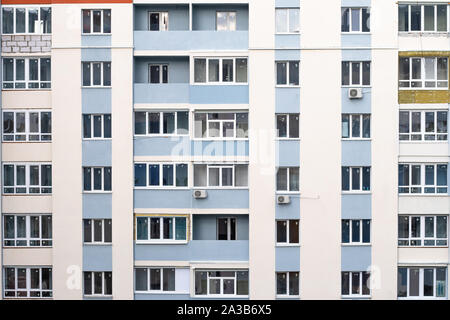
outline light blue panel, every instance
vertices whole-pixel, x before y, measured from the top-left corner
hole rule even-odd
[[[296,8],[300,7],[300,0],[275,0],[275,7],[278,8]]]
[[[300,88],[275,88],[275,113],[300,113]]]
[[[276,166],[300,166],[300,140],[278,140],[276,144],[277,151]]]
[[[275,247],[275,271],[281,272],[286,271],[300,271],[300,246],[293,246],[291,247],[287,246],[285,247]]]
[[[249,156],[249,144],[248,140],[238,140],[216,141],[195,140],[191,142],[191,149],[192,155],[198,156],[202,155],[203,156]]]
[[[158,84],[138,83],[134,83],[134,103],[189,103],[189,83]]]
[[[94,194],[84,193],[83,196],[83,218],[97,218],[108,219],[112,218],[112,193],[99,194],[101,193]]]
[[[300,35],[294,34],[276,34],[275,37],[275,48],[278,49],[300,49]]]
[[[140,5],[134,4],[134,30],[149,30],[149,18],[148,13],[152,11],[155,12],[168,12],[169,18],[169,30],[189,30],[189,6],[185,4],[179,5]]]
[[[134,60],[134,79],[135,83],[149,83],[149,64],[168,64],[168,80],[169,84],[175,83],[176,84],[182,83],[184,84],[189,82],[189,57],[136,57]],[[168,33],[166,32],[160,32],[163,33]]]
[[[205,104],[249,104],[249,85],[191,85],[190,88],[190,103]]]
[[[111,49],[109,48],[105,49],[101,48],[82,48],[81,51],[81,59],[83,62],[92,61],[111,61]]]
[[[135,208],[190,208],[213,209],[225,208],[236,209],[249,209],[249,194],[248,189],[206,189],[209,196],[205,199],[193,199],[193,190],[189,189],[178,190],[174,189],[166,190],[136,189],[134,192],[134,204]]]
[[[249,257],[249,241],[247,240],[224,241],[212,240],[194,240],[184,244],[168,245],[148,244],[135,244],[135,260],[184,261],[248,261]]]
[[[371,219],[371,194],[343,194],[341,200],[341,215],[342,219]]]
[[[237,240],[249,240],[249,219],[248,215],[209,215],[199,214],[193,216],[193,240],[217,240],[217,220],[219,217],[222,218],[231,217],[236,218],[236,232]]]
[[[371,50],[363,49],[343,49],[342,52],[342,61],[371,61],[372,57],[371,52]]]
[[[300,219],[300,196],[298,195],[290,195],[290,200],[292,201],[288,204],[278,205],[280,204],[275,204],[275,213],[276,219]]]
[[[83,166],[112,166],[112,140],[84,140],[82,143],[82,161]]]
[[[134,300],[190,300],[191,298],[189,294],[135,294],[134,296]]]
[[[371,0],[341,0],[341,3],[343,7],[370,7],[371,5]]]
[[[111,113],[111,88],[82,88],[82,110],[83,114],[96,113]]]
[[[371,35],[367,34],[350,34],[342,33],[341,42],[342,47],[366,47],[370,48],[371,44]]]
[[[112,245],[83,245],[83,271],[112,271]]]
[[[366,271],[371,265],[371,246],[342,246],[341,253],[341,271]]]
[[[105,46],[110,48],[111,44],[111,35],[82,35],[81,38],[81,44],[84,48],[86,46],[101,47]]]
[[[342,141],[342,166],[371,166],[371,141],[363,141]]]
[[[193,4],[192,23],[192,30],[216,30],[216,11],[236,11],[236,30],[248,30],[248,4],[205,4],[207,5],[199,4],[199,5]]]
[[[342,92],[342,113],[371,113],[371,87],[363,88],[363,97],[360,99],[348,99],[348,92],[349,88],[345,87],[341,88]]]
[[[231,32],[223,31],[145,31],[134,31],[134,38],[135,50],[248,50],[248,31],[233,31]]]
[[[275,59],[276,61],[287,60],[300,60],[300,52],[302,51],[296,50],[275,50]]]

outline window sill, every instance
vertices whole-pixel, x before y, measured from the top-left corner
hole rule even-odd
[[[31,143],[35,144],[36,143],[52,143],[52,140],[42,141],[6,141],[2,140],[2,143],[11,144],[17,143],[18,144]]]
[[[81,89],[112,89],[112,86],[81,86]]]
[[[402,143],[407,144],[425,144],[423,143],[430,144],[448,144],[448,140],[413,140],[415,141],[407,140],[399,140],[399,143],[402,144]]]
[[[2,193],[2,196],[52,196],[52,193],[16,193]]]
[[[52,246],[7,246],[3,245],[3,249],[52,249]],[[3,239],[6,240],[10,240],[10,239]],[[15,240],[17,240],[16,238]],[[42,241],[41,239],[40,241]]]
[[[274,140],[279,141],[300,141],[300,138],[288,138],[278,137]]]
[[[450,31],[400,31],[398,32],[399,36],[405,36],[409,35],[413,36],[430,35],[439,35],[443,36],[444,35],[448,36],[450,35]]]
[[[341,141],[372,141],[372,138],[341,138]]]
[[[111,33],[81,33],[82,36],[110,36],[113,34]]]
[[[188,244],[188,240],[184,241],[149,241],[135,240],[135,244],[138,245],[173,245]]]
[[[180,138],[189,137],[189,134],[183,134],[185,135],[179,134],[140,134],[134,134],[134,136],[135,140],[137,138]],[[139,108],[138,110],[140,110]]]
[[[399,86],[398,90],[401,91],[446,91],[450,89],[448,88],[436,88],[438,87],[425,88],[421,87],[417,88],[400,88]]]
[[[83,293],[83,297],[86,298],[111,298],[114,296],[112,295],[84,295]]]
[[[110,191],[84,191],[81,193],[86,194],[111,194],[114,192]]]
[[[340,86],[344,89],[356,88],[367,89],[371,89],[372,87],[372,85],[342,85]]]
[[[348,31],[350,32],[341,31],[341,35],[372,35],[372,32],[368,31],[370,32],[358,31]]]
[[[277,190],[276,193],[276,195],[296,195],[300,196],[300,191],[289,191]]]
[[[113,139],[111,138],[82,138],[82,141],[110,141]]]
[[[178,190],[182,190],[187,191],[191,189],[188,187],[184,187],[166,186],[156,186],[148,187],[134,186],[134,190],[171,190],[173,191]]]
[[[5,91],[9,91],[13,92],[20,91],[27,91],[25,92],[32,91],[41,91],[45,92],[53,90],[50,88],[16,88],[3,88],[0,90]]]
[[[373,244],[369,243],[341,243],[341,246],[344,247],[369,247]]]
[[[199,187],[195,186],[197,187],[193,187],[193,190],[247,190],[250,188],[248,187]]]
[[[300,31],[298,32],[276,32],[275,35],[282,35],[280,36],[287,35],[299,35],[301,34]]]
[[[298,89],[302,87],[299,85],[275,85],[275,88],[298,88]]]
[[[137,294],[154,295],[154,294],[169,295],[188,295],[191,293],[189,292],[169,291],[139,291],[135,290],[134,293]]]
[[[398,245],[396,246],[400,249],[405,248],[422,249],[435,249],[433,248],[444,249],[449,248],[449,246],[402,246]]]
[[[247,86],[250,84],[247,82],[207,82],[205,83],[190,83],[191,86]],[[172,83],[162,83],[165,84],[174,84]],[[155,83],[158,84],[162,84],[160,83]]]
[[[249,299],[249,296],[247,295],[234,295],[236,294],[230,295],[222,294],[224,295],[209,295],[205,294],[207,295],[193,295],[194,298],[203,299],[208,299],[215,298],[213,299],[224,298],[232,298],[237,299],[235,298],[244,299]]]
[[[370,191],[343,191],[342,190],[341,195],[369,195],[373,193]]]
[[[348,300],[355,299],[370,299],[372,298],[371,295],[341,295],[341,298],[344,299],[350,299]]]
[[[52,35],[52,33],[3,33],[0,35],[5,36],[39,36]]]
[[[83,242],[83,245],[86,246],[112,246],[112,243],[89,243]]]
[[[296,247],[300,248],[300,244],[298,243],[285,243],[287,244],[283,243],[276,243],[275,247]]]
[[[444,198],[445,197],[449,197],[450,195],[447,193],[434,194],[430,194],[412,193],[398,193],[398,196],[401,197],[440,197]]]

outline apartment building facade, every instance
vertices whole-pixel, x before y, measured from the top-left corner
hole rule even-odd
[[[324,2],[300,0],[121,0],[99,1],[57,0],[3,0],[1,4],[2,46],[2,73],[1,224],[0,233],[1,299],[448,299],[449,258],[448,219],[450,213],[448,132],[450,33],[450,5],[443,1],[403,1],[337,0]]]

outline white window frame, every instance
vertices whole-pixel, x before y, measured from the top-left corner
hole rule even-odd
[[[284,271],[282,272],[276,272],[276,283],[278,283],[277,280],[278,280],[277,277],[278,275],[283,274],[285,275],[286,287],[286,294],[278,294],[278,287],[276,287],[276,297],[279,298],[299,298],[300,296],[300,272],[298,271]],[[290,281],[291,273],[297,273],[298,277],[298,280],[299,294],[295,295],[291,295],[290,292]]]
[[[51,289],[42,289],[43,277],[42,269],[50,269],[50,277],[53,277],[53,271],[51,266],[10,266],[4,265],[2,269],[3,269],[3,297],[6,299],[43,299],[51,299],[53,296],[53,285]],[[6,268],[10,269],[11,268],[15,270],[15,289],[6,289]],[[39,289],[31,289],[31,269],[39,269]],[[26,269],[26,275],[25,279],[26,283],[26,288],[18,288],[18,269]],[[11,292],[15,292],[15,297],[6,296],[6,291]],[[38,292],[40,296],[38,297],[31,297],[31,292]],[[18,292],[26,292],[26,296],[22,297],[17,295]],[[43,293],[46,293],[50,296],[46,297],[42,297]],[[53,283],[52,278],[49,283]]]
[[[291,246],[300,246],[300,220],[298,219],[278,219],[276,220],[275,231],[276,246],[279,247],[284,246],[282,247]],[[291,234],[290,225],[290,221],[296,221],[298,225],[298,234],[299,242],[295,243],[296,242],[290,242],[290,232]],[[278,222],[282,222],[285,223],[286,235],[286,242],[278,242],[278,230],[277,226]]]
[[[346,298],[370,298],[372,292],[370,284],[372,275],[371,272],[365,271],[342,271],[341,274],[341,297]],[[342,294],[342,289],[343,285],[342,280],[342,274],[344,273],[349,273],[349,294]],[[353,279],[352,275],[355,273],[359,273],[359,294],[353,294],[352,291],[352,283]],[[368,282],[367,286],[370,292],[369,294],[364,294],[362,293],[363,289],[363,273],[368,273],[369,275]]]
[[[25,110],[17,109],[3,109],[1,113],[13,113],[13,118],[14,124],[13,133],[4,133],[4,118],[3,116],[2,131],[2,141],[5,143],[10,143],[17,142],[22,143],[26,142],[31,143],[47,143],[51,142],[52,133],[41,133],[41,129],[42,121],[41,113],[50,113],[50,118],[52,113],[51,109],[29,109]],[[19,113],[25,113],[25,132],[17,132],[17,127],[16,114]],[[30,132],[30,113],[38,113],[38,132]],[[14,138],[17,136],[25,136],[25,140],[15,140]],[[30,140],[30,136],[37,136],[40,138],[37,140]],[[5,140],[5,136],[11,136],[14,140]],[[51,139],[45,140],[41,139],[45,136],[47,136]],[[51,121],[50,123],[50,130],[51,128]]]
[[[237,163],[223,164],[201,163],[195,162],[193,165],[193,173],[194,177],[193,181],[195,181],[195,165],[206,165],[206,186],[195,186],[194,184],[194,189],[248,189],[248,177],[247,180],[247,186],[236,186],[235,174],[236,170],[236,165],[246,165],[248,169],[248,163]],[[222,186],[222,168],[232,168],[232,186]],[[209,181],[210,169],[219,167],[219,186],[210,186]]]
[[[136,134],[136,132],[134,129],[134,136],[139,137],[147,136],[154,137],[159,137],[166,136],[170,137],[179,136],[189,136],[190,132],[189,131],[190,123],[189,119],[190,119],[190,110],[170,110],[162,111],[154,110],[156,111],[144,110],[139,110],[135,109],[133,115],[134,119],[134,123],[133,127],[135,127],[135,114],[138,112],[145,113],[145,134]],[[183,112],[188,112],[188,133],[179,133],[178,122],[178,112],[182,113]],[[159,121],[159,133],[149,133],[149,113],[158,113],[160,118]],[[174,113],[174,127],[175,129],[174,133],[164,133],[164,114],[169,113]]]
[[[412,300],[417,299],[426,300],[424,299],[442,300],[446,300],[448,295],[448,276],[447,274],[448,270],[447,266],[443,267],[435,266],[419,266],[415,267],[409,266],[399,266],[398,268],[407,268],[407,283],[406,287],[407,297],[397,297],[398,300],[406,300],[410,299]],[[437,268],[445,268],[446,274],[445,293],[445,297],[437,297],[436,294],[437,289],[436,276],[437,272],[436,271]],[[410,269],[419,269],[419,296],[410,296]],[[433,269],[433,296],[424,296],[424,269]],[[398,291],[397,294],[398,296]]]
[[[193,124],[194,122],[193,131],[193,140],[248,140],[248,133],[249,129],[247,131],[247,137],[237,137],[237,114],[245,113],[249,116],[248,110],[241,112],[228,112],[224,111],[214,112],[202,111],[194,112],[193,117]],[[195,114],[206,114],[206,137],[196,137],[196,128],[195,123],[196,125]],[[224,122],[233,122],[233,137],[223,137],[223,128]],[[219,129],[220,137],[212,137],[208,134],[210,133],[209,128],[209,123],[219,123]],[[208,115],[216,113],[220,113],[233,114],[234,118],[232,119],[209,119]],[[247,126],[249,127],[249,118],[247,118]]]
[[[95,9],[95,8],[89,9],[91,8],[82,8],[81,11],[81,34],[84,35],[111,35],[112,32],[112,9],[108,8]],[[104,28],[104,11],[106,10],[110,10],[111,18],[111,32],[107,33],[103,32]],[[96,11],[100,11],[101,13],[100,18],[101,16],[100,28],[101,32],[94,32],[93,30],[94,26],[93,19],[94,15],[93,12]],[[83,11],[90,11],[90,32],[84,32],[83,17]]]
[[[176,270],[179,268],[173,267],[135,267],[134,270],[134,280],[135,288],[137,287],[136,284],[137,277],[136,276],[136,271],[137,269],[146,270],[147,276],[147,290],[139,290],[135,289],[134,292],[138,294],[146,293],[153,294],[157,293],[160,294],[181,294],[186,292],[181,292],[177,291],[176,284],[177,275],[176,277]],[[163,285],[163,280],[164,270],[166,269],[173,269],[174,271],[174,281],[175,285],[174,290],[164,290]],[[160,290],[152,290],[150,285],[151,285],[150,269],[151,270],[160,270]]]
[[[248,272],[248,277],[250,274],[249,270],[226,270],[228,269],[213,270],[209,269],[209,270],[194,269],[194,297],[198,298],[221,297],[236,297],[245,298],[249,295],[237,295],[237,272]],[[195,286],[196,278],[195,280],[196,272],[207,272],[207,294],[201,295],[203,294],[195,294]],[[234,294],[223,294],[223,282],[226,280],[234,280]],[[210,280],[220,280],[220,294],[210,294]],[[210,276],[210,272],[234,272],[234,277],[216,277]],[[251,279],[248,279],[249,284]]]
[[[83,135],[82,139],[85,140],[111,140],[112,138],[112,127],[111,129],[111,137],[107,138],[106,136],[105,138],[105,127],[104,129],[105,116],[109,116],[110,117],[111,125],[112,126],[112,114],[110,113],[108,114],[84,114],[82,115],[83,121]],[[100,127],[101,133],[101,137],[94,137],[95,126],[94,117],[98,116],[102,117],[101,118],[101,129]],[[85,125],[84,120],[84,116],[90,116],[90,131],[91,137],[84,137],[84,127]]]
[[[341,138],[344,140],[371,140],[371,133],[372,129],[371,122],[371,114],[349,114],[345,113],[347,114],[342,114],[342,129],[343,129],[344,122],[343,121],[343,117],[348,115],[349,119],[349,137],[343,137],[342,134],[342,130],[341,131]],[[360,123],[359,128],[360,136],[355,137],[354,135],[353,137],[353,129],[352,131],[353,125],[353,117],[358,115]],[[363,137],[364,121],[364,117],[369,117],[369,123],[370,121],[369,128],[369,137]]]
[[[103,219],[89,218],[87,219],[83,219],[83,244],[86,245],[99,245],[104,244],[108,245],[112,244],[112,238],[110,242],[105,241],[105,227],[107,222],[111,222],[111,234],[112,232],[112,219]],[[89,221],[91,228],[91,240],[90,242],[86,242],[84,237],[85,233],[84,226],[85,221]],[[96,233],[95,232],[95,222],[98,221],[102,221],[102,225],[101,236],[102,240],[100,241],[96,241],[95,238]]]
[[[110,166],[83,166],[82,169],[82,175],[83,179],[82,190],[83,193],[112,193],[112,190],[105,190],[104,189],[104,172],[107,168],[111,169],[111,189],[112,189],[112,167]],[[91,179],[91,190],[84,190],[84,171],[85,167],[87,170],[87,168],[91,169],[90,177]],[[99,190],[95,190],[94,187],[94,169],[101,169],[101,189]]]
[[[276,113],[275,116],[275,126],[277,129],[277,140],[300,140],[300,114],[298,113]],[[298,129],[299,127],[298,137],[290,137],[290,118],[293,117],[298,117]],[[286,137],[281,137],[279,136],[278,119],[279,116],[286,116]]]
[[[155,32],[169,31],[169,12],[167,11],[148,11],[148,31],[153,31],[151,32],[157,31]],[[151,22],[151,15],[154,14],[158,14],[159,16],[159,30],[150,30]],[[166,18],[167,23],[165,25],[163,22],[163,18]]]
[[[42,186],[41,175],[42,165],[48,165],[52,166],[52,163],[42,162],[3,162],[2,165],[3,185],[2,194],[5,195],[52,195],[52,186]],[[5,180],[4,169],[6,165],[14,165],[14,186],[5,186]],[[38,166],[39,170],[39,185],[30,185],[30,166]],[[17,166],[25,166],[25,185],[17,185]],[[37,193],[30,193],[30,188],[39,188],[41,192]],[[27,192],[21,193],[17,193],[15,188],[25,188]],[[10,193],[5,193],[5,188],[14,188],[14,192]],[[42,192],[42,189],[49,189],[51,192]]]
[[[348,221],[349,223],[349,242],[345,242],[341,241],[342,246],[370,246],[372,241],[372,223],[371,219],[342,219],[342,221]],[[352,233],[353,231],[353,221],[358,221],[359,223],[359,237],[360,241],[353,241]],[[363,228],[363,224],[365,221],[369,221],[369,237],[370,241],[368,242],[363,242],[363,234],[364,236]]]
[[[50,69],[51,67],[51,57],[49,56],[22,57],[11,56],[2,56],[2,66],[3,68],[4,61],[9,59],[13,60],[13,80],[11,81],[4,80],[4,73],[2,76],[2,81],[3,85],[2,89],[3,91],[16,90],[51,90],[51,74],[50,77],[50,81],[41,81],[41,59],[50,59]],[[29,80],[30,70],[30,60],[37,60],[38,64],[38,80]],[[16,80],[17,75],[16,72],[16,60],[24,60],[24,80]],[[5,88],[4,84],[12,84],[14,88]],[[23,88],[16,88],[16,84],[23,84],[26,86]],[[33,89],[28,86],[32,84],[36,84],[39,86]],[[48,88],[44,88],[40,87],[44,84],[48,84],[49,86]]]
[[[146,186],[134,186],[135,189],[178,189],[176,190],[183,189],[188,189],[190,184],[190,168],[189,163],[185,162],[156,163],[150,162],[135,162],[134,165],[146,165]],[[187,186],[176,186],[176,165],[186,165],[187,169],[187,177],[188,181]],[[167,166],[165,165],[169,165],[173,166],[172,171],[173,169],[173,185],[163,185],[163,166]],[[159,165],[159,185],[150,185],[150,181],[149,177],[150,171],[149,167],[152,165]]]
[[[112,86],[112,77],[111,79],[111,85],[104,85],[104,64],[110,64],[110,73],[112,70],[112,66],[110,61],[82,61],[82,75],[81,84],[82,88],[100,88],[98,87],[107,88],[111,88]],[[94,79],[94,69],[93,65],[95,65],[96,64],[100,64],[100,85],[96,85],[93,83]],[[83,76],[84,68],[83,64],[88,64],[89,66],[90,80],[90,84],[85,86],[84,81],[84,74]],[[112,72],[111,75],[112,76]]]
[[[14,218],[14,238],[7,238],[5,232],[3,235],[3,247],[10,248],[19,248],[23,247],[36,248],[41,248],[52,247],[52,238],[42,238],[42,216],[47,216],[52,218],[52,214],[3,214],[2,219],[2,223],[5,229],[5,218],[10,216]],[[39,217],[39,237],[35,238],[31,237],[31,217]],[[25,228],[26,234],[25,238],[18,238],[18,232],[17,217],[25,217]],[[26,241],[26,245],[7,245],[5,241]],[[36,246],[31,246],[29,241],[40,241],[40,245]],[[48,245],[43,245],[43,241],[47,241],[51,243]]]
[[[136,232],[136,241],[135,239],[136,244],[184,244],[188,243],[189,239],[190,217],[187,215],[154,215],[150,216],[135,216]],[[147,221],[147,227],[148,231],[146,240],[137,239],[137,218],[145,218]],[[185,232],[186,233],[185,240],[176,240],[176,218],[184,218],[186,227]],[[155,218],[159,219],[160,231],[160,239],[151,239],[151,219]],[[164,239],[164,227],[163,220],[168,218],[172,219],[172,231],[173,239]]]
[[[216,218],[216,240],[219,241],[233,241],[238,240],[237,229],[237,227],[238,221],[236,217],[223,217],[221,216]],[[219,235],[219,220],[226,220],[227,230],[227,239],[225,240],[220,240],[218,239]],[[232,220],[235,220],[235,224],[234,228],[235,240],[231,239],[231,234],[232,230],[231,223]]]
[[[149,63],[148,66],[148,83],[151,85],[165,84],[169,84],[169,64],[167,63],[160,64],[154,63]],[[157,83],[151,83],[151,67],[153,67],[155,66],[159,67],[159,82]],[[167,82],[163,82],[163,68],[166,67],[167,67]]]
[[[111,292],[112,290],[112,272],[110,271],[84,271],[83,274],[83,296],[88,297],[110,297],[113,295],[111,294],[106,294],[105,292],[106,278],[106,273],[111,273]],[[101,294],[95,293],[95,280],[94,273],[102,273],[102,292]],[[90,273],[91,275],[91,287],[92,291],[90,295],[85,293],[84,281],[85,281],[84,277],[86,273]]]
[[[249,67],[249,62],[248,64],[249,57],[247,56],[193,56],[191,63],[192,66],[191,71],[191,85],[248,85]],[[237,72],[236,71],[237,66],[236,59],[243,59],[247,60],[247,82],[236,82],[236,76]],[[195,59],[202,59],[206,60],[205,77],[206,77],[205,82],[195,82]],[[209,60],[219,60],[219,81],[209,81]],[[223,60],[233,60],[233,81],[223,81]]]
[[[215,23],[216,31],[236,31],[237,29],[237,12],[232,10],[230,11],[223,11],[217,10],[215,15],[216,19]],[[220,13],[225,14],[226,16],[227,24],[225,29],[221,30],[218,29],[218,14]],[[233,15],[234,13],[234,27],[231,23],[230,25],[230,16]]]
[[[369,25],[369,31],[363,31],[363,18],[362,9],[367,9],[369,13],[369,23],[370,21],[371,15],[371,8],[369,7],[345,7],[345,6],[340,9],[349,9],[349,31],[341,31],[341,33],[346,34],[370,34],[371,32],[370,23]],[[360,25],[359,31],[352,31],[352,20],[353,22],[352,15],[352,11],[359,11],[359,27]],[[341,20],[342,18],[342,13],[341,15]]]
[[[398,186],[399,188],[398,192],[400,196],[405,195],[409,196],[414,195],[414,196],[423,195],[435,195],[448,196],[448,180],[447,182],[447,186],[437,186],[437,165],[447,165],[447,173],[449,169],[448,167],[448,163],[414,163],[408,162],[406,163],[402,162],[398,165],[409,165],[409,184],[404,186]],[[425,171],[426,166],[434,166],[434,185],[426,185],[425,183],[426,173],[426,169]],[[420,167],[420,179],[421,185],[414,185],[410,182],[412,182],[412,167],[417,165],[421,166]],[[435,193],[425,193],[425,188],[435,188]],[[439,188],[446,188],[447,190],[446,192],[438,193],[437,190]],[[420,192],[411,192],[411,188],[420,188]],[[410,190],[407,192],[400,192],[400,188],[407,188]]]
[[[300,167],[279,167],[278,166],[277,171],[275,178],[276,188],[276,193],[279,194],[299,194],[300,192]],[[292,169],[298,169],[299,173],[299,190],[297,191],[291,191],[290,188],[290,170]],[[287,169],[287,190],[278,190],[278,171],[281,169]]]
[[[398,219],[408,217],[408,238],[398,238],[398,246],[403,248],[412,247],[423,247],[427,248],[444,247],[449,247],[448,243],[449,223],[448,221],[449,217],[448,215],[400,215]],[[437,217],[445,217],[447,220],[447,238],[437,238]],[[434,237],[425,237],[425,218],[433,218],[434,228]],[[412,219],[420,217],[420,237],[412,237]],[[436,242],[434,245],[425,245],[425,240],[431,240]],[[436,241],[442,241],[443,240],[447,241],[447,245],[437,245]],[[420,245],[416,244],[411,244],[412,241],[420,241]],[[409,245],[400,244],[401,241],[407,241]]]
[[[414,33],[412,34],[423,33],[445,33],[450,32],[450,7],[447,2],[437,3],[430,3],[424,2],[420,3],[404,3],[400,2],[399,4],[408,6],[408,31],[397,31],[401,34]],[[437,31],[437,5],[447,5],[447,31]],[[411,30],[411,5],[416,6],[421,6],[421,30]],[[425,31],[425,6],[434,6],[434,30],[430,31]]]
[[[292,34],[296,35],[300,33],[300,8],[298,7],[293,7],[289,8],[275,8],[275,24],[276,22],[275,29],[275,34],[283,34],[281,35],[288,34]],[[279,12],[280,11],[285,11],[287,12],[286,17],[287,17],[286,22],[286,32],[278,31],[276,26],[277,24],[277,12]],[[290,25],[290,11],[292,10],[298,10],[299,12],[299,16],[298,29],[294,31],[290,31],[289,29]]]
[[[437,112],[447,112],[447,120],[448,118],[448,109],[442,110],[404,110],[402,109],[398,112],[408,112],[409,124],[409,133],[399,133],[399,138],[402,136],[408,136],[407,140],[399,139],[400,143],[409,143],[420,142],[431,143],[442,142],[447,143],[448,139],[448,121],[447,124],[447,132],[443,132],[439,133],[437,131]],[[434,113],[434,132],[426,132],[426,113],[430,113],[430,112]],[[420,131],[416,132],[412,132],[412,114],[417,112],[420,113]],[[429,140],[425,139],[425,135],[434,135],[436,139],[440,136],[445,137],[445,139],[439,139]],[[412,139],[412,135],[416,137],[420,136],[420,139]]]
[[[449,78],[448,74],[449,70],[449,57],[400,57],[400,59],[409,59],[409,80],[399,80],[399,90],[449,90]],[[437,77],[438,69],[437,59],[447,59],[447,71],[446,69],[447,80],[438,80]],[[434,69],[435,79],[426,79],[425,60],[428,59],[434,59]],[[421,74],[419,79],[412,79],[412,64],[413,59],[420,59],[421,63]],[[425,84],[427,82],[435,82],[436,86],[430,87],[426,87]],[[421,87],[413,87],[411,82],[421,82]],[[437,87],[438,82],[447,83],[447,87]],[[407,87],[400,86],[401,83],[408,83]]]
[[[50,35],[53,33],[43,33],[43,22],[41,18],[41,8],[48,8],[52,11],[52,7],[47,4],[45,5],[2,5],[2,9],[5,8],[10,8],[14,9],[13,12],[13,33],[3,33],[3,25],[1,31],[2,35]],[[25,33],[16,33],[16,9],[25,9]],[[38,11],[38,19],[36,20],[40,22],[39,32],[29,32],[29,11],[35,9]],[[1,16],[3,20],[3,10],[1,10]]]
[[[372,186],[371,188],[372,180],[372,173],[371,166],[342,166],[342,168],[349,168],[349,190],[342,190],[342,193],[371,193]],[[363,171],[365,168],[369,168],[370,172],[370,181],[369,190],[363,190]],[[359,182],[360,188],[358,189],[353,190],[353,180],[352,182],[353,170],[351,170],[355,168],[360,170]],[[343,179],[343,177],[340,178]]]
[[[299,88],[301,79],[300,78],[300,61],[298,60],[282,60],[278,61],[275,61],[275,86],[278,87],[290,87]],[[299,67],[298,66],[299,73],[298,78],[300,83],[296,84],[290,84],[290,63],[298,63]],[[286,66],[286,84],[279,84],[277,83],[278,75],[278,64],[285,64]]]
[[[341,61],[344,62],[349,63],[349,84],[342,84],[342,80],[340,85],[344,88],[354,87],[363,88],[367,88],[372,86],[372,62],[370,61],[349,61],[345,60],[347,61]],[[353,64],[358,64],[360,65],[359,76],[360,81],[359,84],[353,84]],[[364,72],[363,68],[364,64],[368,62],[370,64],[369,75],[369,84],[363,84],[363,78]],[[341,72],[342,72],[343,75],[343,69]]]

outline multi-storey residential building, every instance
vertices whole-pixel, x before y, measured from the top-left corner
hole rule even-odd
[[[300,0],[91,0],[3,0],[1,4],[2,34],[2,109],[0,266],[2,271],[1,299],[33,298],[52,299],[391,299],[448,299],[449,146],[448,142],[450,30],[450,7],[447,1],[409,1],[337,0],[324,2]]]

